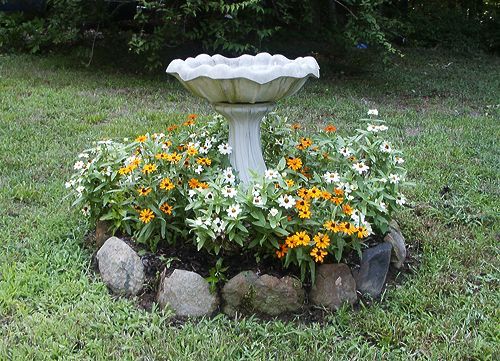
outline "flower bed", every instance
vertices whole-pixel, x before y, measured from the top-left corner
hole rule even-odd
[[[228,130],[226,121],[220,115],[202,119],[191,113],[182,124],[169,126],[161,133],[140,135],[132,141],[99,141],[96,146],[81,153],[74,167],[76,172],[66,184],[76,198],[74,204],[93,220],[109,221],[113,231],[132,236],[135,242],[142,243],[154,252],[159,243],[194,242],[199,250],[227,257],[236,252],[259,258],[274,258],[285,266],[297,265],[304,280],[308,270],[314,283],[316,265],[328,261],[340,262],[350,249],[360,253],[365,239],[373,233],[385,234],[394,211],[406,202],[399,188],[405,184],[405,171],[401,154],[384,137],[387,127],[383,121],[367,118],[367,129],[358,129],[352,137],[340,136],[332,124],[316,132],[306,131],[298,124],[289,125],[285,118],[272,113],[263,123],[262,136],[264,155],[268,168],[263,176],[255,175],[250,184],[240,184],[229,162],[230,146],[226,143]]]

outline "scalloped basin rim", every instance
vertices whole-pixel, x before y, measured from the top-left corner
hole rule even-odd
[[[309,77],[319,78],[319,66],[313,57],[299,57],[294,60],[290,60],[282,55],[271,55],[267,53],[261,53],[254,56],[247,55],[243,55],[237,58],[227,58],[218,54],[211,56],[205,54],[201,54],[194,58],[191,57],[185,60],[177,59],[173,60],[166,69],[167,73],[174,75],[181,81],[186,82],[202,77],[213,80],[221,80],[244,79],[263,85],[280,78],[292,78],[299,79]]]

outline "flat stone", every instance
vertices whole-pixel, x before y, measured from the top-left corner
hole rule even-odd
[[[361,263],[359,271],[356,276],[357,289],[363,294],[368,295],[374,298],[380,296],[385,282],[390,263],[392,247],[391,243],[381,243],[381,244],[363,251]]]
[[[163,276],[160,282],[159,292],[158,290],[157,300],[161,308],[169,307],[179,316],[186,316],[197,317],[212,314],[217,308],[219,304],[219,300],[217,294],[210,292],[209,283],[200,275],[194,272],[176,269],[169,277]]]
[[[406,258],[407,252],[404,238],[401,232],[399,225],[394,221],[390,221],[389,233],[384,237],[384,241],[390,243],[392,246],[392,254],[391,261],[397,269],[401,268]]]
[[[300,281],[294,278],[286,276],[282,278],[267,275],[257,276],[257,274],[251,271],[243,271],[228,281],[222,289],[222,297],[224,301],[223,312],[232,317],[237,313],[244,314],[250,314],[257,313],[274,316],[284,313],[298,311],[302,306],[304,301],[305,295]]]
[[[356,287],[356,283],[348,266],[344,264],[323,264],[318,268],[317,272],[315,285],[311,289],[309,296],[311,303],[318,306],[326,307],[333,310],[337,310],[345,303],[354,304],[357,300]]]
[[[141,259],[133,249],[120,239],[116,237],[112,237],[107,239],[97,253],[97,258],[99,270],[103,281],[115,294],[131,296],[136,295],[142,289],[144,281],[144,268]]]

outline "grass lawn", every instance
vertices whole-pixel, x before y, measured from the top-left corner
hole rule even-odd
[[[465,57],[429,50],[411,52],[386,70],[375,66],[363,73],[325,71],[321,80],[311,80],[302,92],[280,103],[277,111],[305,124],[331,122],[344,134],[365,123],[359,120],[369,108],[377,108],[390,127],[388,137],[404,151],[410,180],[417,184],[406,192],[411,206],[397,216],[412,253],[418,262],[410,276],[400,276],[401,283],[388,289],[381,302],[355,311],[344,309],[330,316],[324,324],[259,320],[252,318],[233,320],[223,316],[177,324],[168,313],[143,311],[131,300],[114,298],[93,272],[90,264],[91,250],[83,246],[85,234],[92,229],[71,207],[64,186],[79,151],[88,147],[96,139],[130,137],[149,131],[161,131],[170,123],[184,118],[187,113],[210,114],[210,106],[188,94],[173,77],[150,78],[98,68],[78,68],[58,57],[0,56],[0,360],[62,359],[67,360],[223,360],[426,359],[500,359],[499,169],[500,153],[500,59],[483,55]]]

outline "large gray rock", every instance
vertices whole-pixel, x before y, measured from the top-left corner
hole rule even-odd
[[[392,248],[392,245],[388,243],[383,243],[363,251],[361,263],[359,271],[355,277],[358,290],[363,294],[365,294],[375,298],[380,295],[384,285],[387,274],[389,268]]]
[[[226,314],[233,316],[237,313],[246,314],[259,313],[274,316],[284,313],[297,311],[302,307],[305,297],[301,282],[294,278],[286,276],[282,278],[267,275],[257,276],[253,271],[244,271],[235,276],[226,283],[222,290],[222,297],[225,303],[223,310]]]
[[[140,258],[134,250],[119,238],[115,237],[111,237],[104,243],[97,253],[97,260],[100,273],[103,280],[112,291],[117,294],[131,296],[135,295],[142,289],[144,281],[144,268]]]
[[[173,273],[168,277],[163,276],[160,282],[160,287],[158,293],[157,300],[161,308],[168,307],[172,309],[178,316],[190,316],[194,317],[208,315],[212,314],[217,308],[219,304],[218,295],[210,292],[209,284],[202,276],[197,273],[183,270],[175,269]]]
[[[329,308],[333,310],[337,310],[345,303],[353,304],[357,301],[356,284],[349,267],[344,264],[323,264],[318,268],[315,285],[311,289],[309,297],[312,304]]]
[[[407,253],[406,249],[405,240],[401,232],[399,225],[395,221],[391,221],[390,224],[389,233],[385,236],[384,241],[390,243],[392,246],[392,256],[391,261],[396,268],[400,269],[405,261]]]

